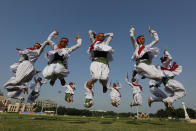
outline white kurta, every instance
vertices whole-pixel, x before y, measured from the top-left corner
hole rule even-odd
[[[125,82],[132,87],[133,94],[133,98],[134,102],[138,105],[142,105],[142,99],[141,92],[142,92],[139,86],[135,86],[138,85],[138,78],[136,78],[136,82],[134,82],[135,85],[132,84],[134,83],[129,82],[127,78],[126,77]]]
[[[89,46],[89,48],[87,52],[88,52],[89,55],[90,53],[90,59],[92,60],[97,58],[94,55],[94,51],[102,51],[107,52],[107,54],[106,58],[108,61],[109,62],[113,60],[112,54],[113,56],[114,51],[110,45],[109,47],[109,43],[111,42],[113,35],[113,33],[105,33],[104,36],[106,37],[108,36],[107,40],[102,42],[98,41],[95,43],[93,51],[92,49],[91,51]],[[107,80],[108,78],[108,77],[110,70],[108,65],[104,63],[100,62],[99,62],[95,60],[95,61],[92,62],[90,66],[90,72],[93,80],[94,79],[103,80]],[[93,34],[93,31],[89,30],[89,36],[92,43],[95,41]]]
[[[119,104],[120,100],[121,94],[120,95],[119,89],[123,87],[122,86],[120,83],[120,85],[116,87],[116,89],[112,87],[107,88],[112,91],[110,93],[111,100],[114,100],[118,102]],[[117,92],[117,90],[118,90],[118,91]]]
[[[75,86],[74,84],[72,87],[70,85],[64,85],[66,86],[62,86],[66,88],[66,89],[65,93],[74,94]]]
[[[178,99],[179,99],[185,96],[186,94],[186,92],[184,86],[178,81],[173,79],[169,79],[166,84],[165,87],[165,91],[170,94],[172,95],[170,96],[169,96],[162,101],[166,102],[170,102],[172,103]],[[180,74],[182,71],[182,66],[177,66],[179,67],[174,70],[162,70],[164,73],[164,77],[173,77]],[[168,57],[167,61],[163,62],[162,67],[170,69],[171,67],[172,56],[170,55],[168,51],[165,51],[165,55]]]
[[[68,66],[67,62],[69,57],[72,52],[81,46],[82,40],[80,37],[78,40],[77,38],[77,44],[73,46],[70,48],[64,48],[58,49],[56,44],[52,41],[49,42],[49,43],[51,46],[53,50],[49,51],[46,56],[48,60],[49,64],[49,65],[46,66],[43,71],[43,75],[45,78],[51,80],[49,79],[54,79],[58,78],[60,79],[66,77],[69,73]],[[57,54],[63,58],[63,59],[62,63],[52,63],[52,62],[54,59],[55,54]],[[55,31],[50,35],[50,39],[52,39],[55,35]]]
[[[182,72],[182,66],[178,66],[178,68],[175,68],[177,69],[171,71],[169,70],[162,70],[164,75],[164,77],[172,77],[178,75]],[[172,57],[168,51],[165,51],[165,57],[166,55],[168,59],[162,63],[162,67],[169,68],[173,67],[172,66],[171,61],[172,61]]]
[[[133,44],[134,50],[134,52],[132,56],[132,60],[138,61],[139,59],[147,53],[149,57],[149,61],[152,62],[152,59],[158,55],[159,53],[159,49],[157,48],[151,48],[158,42],[159,38],[158,35],[156,31],[152,30],[152,34],[154,37],[156,39],[149,44],[144,46],[146,47],[141,51],[140,55],[138,52],[140,49],[142,45],[137,44],[137,43],[134,36],[135,30],[136,29],[132,28],[130,30],[130,34],[131,40]],[[151,65],[144,63],[141,59],[139,63],[135,65],[134,70],[141,75],[148,78],[153,79],[162,79],[163,74],[162,73],[159,69],[158,71],[157,69],[154,65],[150,64]]]

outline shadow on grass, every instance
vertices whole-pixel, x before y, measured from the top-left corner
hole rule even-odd
[[[146,124],[159,125],[166,125],[164,124],[152,122],[146,122],[142,121],[144,122],[139,122],[142,123]]]
[[[100,124],[112,124],[114,122],[110,121],[101,121]]]
[[[128,121],[125,123],[129,124],[140,125],[145,124],[158,125],[166,125],[164,124],[152,122],[138,121]]]
[[[78,124],[84,124],[89,122],[87,121],[70,121],[67,123]]]
[[[140,122],[132,121],[128,121],[125,123],[129,124],[140,125],[142,124]]]

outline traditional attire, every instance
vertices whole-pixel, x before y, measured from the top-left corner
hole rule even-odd
[[[35,100],[39,97],[40,93],[40,90],[42,85],[47,83],[47,81],[41,82],[40,82],[35,78],[37,77],[34,77],[34,81],[35,82],[31,83],[30,88],[32,91],[28,98],[27,102],[31,104],[35,104]]]
[[[133,103],[135,103],[135,104],[131,106],[135,106],[142,105],[142,98],[141,94],[142,90],[142,86],[140,85],[138,85],[138,79],[137,77],[135,82],[128,82],[130,81],[126,78],[125,80],[127,84],[131,86],[132,87],[133,95]]]
[[[163,99],[164,102],[170,102],[172,103],[178,99],[179,99],[186,95],[186,92],[184,87],[179,81],[172,79],[177,75],[179,75],[182,71],[182,66],[177,65],[176,61],[175,63],[174,61],[172,65],[171,63],[172,59],[172,57],[167,50],[166,52],[165,50],[165,55],[167,56],[167,60],[162,63],[161,70],[163,71],[164,75],[164,77],[162,81],[165,87],[165,91],[170,94],[172,95],[167,97],[168,98]]]
[[[145,45],[145,46],[141,44],[141,45],[138,44],[135,39],[134,34],[135,29],[133,28],[131,28],[130,31],[130,35],[132,43],[134,48],[134,52],[131,59],[137,62],[136,63],[134,66],[134,71],[135,71],[139,74],[147,78],[154,79],[162,79],[163,74],[162,73],[160,70],[156,70],[158,69],[153,65],[151,63],[153,58],[157,56],[159,52],[159,49],[155,47],[156,48],[151,48],[158,42],[159,38],[158,35],[156,31],[152,30],[152,34],[155,40],[150,43],[151,44]]]
[[[18,86],[24,83],[28,82],[32,79],[35,74],[36,73],[34,68],[34,64],[43,51],[45,47],[48,43],[48,41],[45,41],[41,46],[39,49],[30,48],[24,49],[26,50],[16,49],[19,51],[20,57],[19,63],[14,63],[16,64],[11,65],[11,67],[10,67],[13,72],[15,72],[15,76],[13,77],[9,80],[2,86],[5,88],[12,86]]]
[[[53,80],[55,81],[58,77],[58,79],[62,79],[68,75],[69,73],[67,61],[71,53],[75,50],[81,46],[82,40],[81,38],[77,39],[77,44],[73,46],[70,48],[57,48],[57,45],[52,41],[49,42],[52,48],[53,49],[46,54],[46,58],[48,59],[48,65],[44,68],[43,72],[43,76],[47,79],[49,80]],[[55,30],[54,32],[49,36],[51,40],[54,36],[55,36],[56,32]]]
[[[112,105],[118,107],[120,104],[121,93],[120,93],[119,89],[123,87],[122,86],[120,82],[119,85],[115,87],[108,87],[108,89],[112,91],[110,93],[111,101],[115,101],[115,103],[112,102]]]
[[[70,102],[70,97],[73,97],[75,88],[75,84],[71,85],[67,85],[63,86],[63,87],[67,88],[65,92],[65,101]]]
[[[102,41],[98,39],[100,38],[95,39],[94,36],[94,32],[90,30],[89,29],[89,34],[90,40],[93,44],[89,47],[88,52],[89,55],[90,53],[90,57],[92,61],[92,62],[90,66],[90,71],[92,78],[93,85],[98,79],[106,88],[107,84],[108,76],[110,71],[109,66],[109,62],[113,60],[112,55],[114,52],[114,51],[110,45],[109,47],[109,43],[111,42],[113,35],[113,33],[105,33],[104,36],[107,37],[108,37],[106,41]]]
[[[92,106],[93,102],[94,93],[93,88],[90,89],[86,87],[87,81],[84,86],[85,90],[86,90],[85,97],[85,101],[84,106],[88,108],[90,108]]]

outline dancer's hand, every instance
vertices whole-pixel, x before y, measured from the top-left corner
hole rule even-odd
[[[130,33],[134,35],[135,33],[135,29],[131,24]]]
[[[76,38],[74,39],[79,39],[81,37],[79,36],[80,32],[76,35]]]

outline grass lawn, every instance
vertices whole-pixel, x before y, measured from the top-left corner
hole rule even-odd
[[[126,118],[118,118],[120,119],[112,118],[90,117],[68,116],[47,116],[29,115],[7,114],[0,114],[0,130],[3,131],[13,131],[11,130],[20,131],[64,131],[62,130],[69,131],[144,131],[142,130],[149,131],[196,131],[196,124],[194,124],[182,121],[177,121],[172,120],[168,121],[164,120],[137,120]]]

